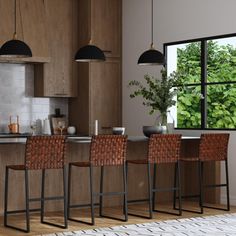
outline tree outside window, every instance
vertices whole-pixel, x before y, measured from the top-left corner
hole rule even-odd
[[[176,71],[183,75],[182,80],[184,87],[177,95],[177,106],[171,109],[172,117],[174,114],[177,128],[219,129],[236,129],[236,34],[234,35],[228,35],[181,42],[165,44],[165,50],[167,58],[167,69],[168,73]]]

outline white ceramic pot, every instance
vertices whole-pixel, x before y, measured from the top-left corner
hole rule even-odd
[[[76,127],[72,126],[69,126],[67,129],[67,133],[71,135],[75,134],[76,132]]]

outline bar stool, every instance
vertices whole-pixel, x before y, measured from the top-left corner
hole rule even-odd
[[[228,149],[229,133],[210,133],[208,134],[201,134],[199,149],[199,155],[193,158],[181,157],[181,161],[186,162],[198,162],[198,176],[199,188],[199,192],[197,196],[199,197],[199,202],[200,212],[186,209],[182,209],[182,210],[190,212],[198,213],[203,214],[203,208],[210,208],[219,210],[223,210],[230,211],[229,188],[228,163],[227,158],[228,153]],[[204,163],[208,162],[212,162],[212,161],[216,162],[217,161],[225,161],[226,184],[211,184],[203,185],[203,173]],[[204,188],[215,188],[217,187],[226,187],[227,199],[227,204],[226,208],[221,208],[210,206],[204,205]],[[174,203],[174,209],[177,209],[175,205],[175,200]],[[176,200],[176,191],[174,199]],[[190,196],[184,196],[187,197],[192,197]]]
[[[90,157],[89,161],[85,162],[73,162],[69,163],[68,191],[68,219],[76,222],[80,222],[88,224],[93,225],[95,224],[94,213],[94,197],[99,195],[99,204],[95,204],[99,206],[99,216],[103,217],[125,221],[129,220],[128,219],[127,212],[127,192],[126,187],[126,164],[125,166],[127,143],[127,137],[123,135],[97,135],[92,137],[90,149]],[[70,201],[71,189],[71,183],[72,167],[85,167],[89,168],[90,178],[90,204],[78,205],[71,205]],[[120,192],[103,192],[104,166],[123,166],[123,185],[124,191]],[[103,195],[109,196],[120,195],[124,195],[124,219],[119,219],[108,215],[104,215],[102,211],[103,205]],[[83,207],[84,206],[90,206],[91,210],[91,223],[80,220],[70,217],[70,209],[73,208]],[[93,171],[94,167],[101,167],[100,184],[100,192],[96,194],[93,190]]]
[[[67,213],[66,209],[67,203],[67,196],[65,160],[65,136],[32,136],[27,138],[25,153],[25,165],[6,165],[5,182],[4,212],[4,226],[25,232],[30,232],[30,212],[38,209],[29,209],[29,203],[35,201],[41,201],[41,207],[40,209],[41,213],[40,218],[42,223],[63,228],[67,228]],[[25,177],[24,176],[25,188],[25,201],[26,209],[22,210],[8,211],[8,182],[10,170],[15,171],[24,171]],[[46,197],[45,196],[44,190],[45,186],[45,173],[46,169],[63,169],[63,184],[64,196]],[[57,224],[48,222],[44,220],[44,202],[47,200],[64,200],[64,225]],[[41,198],[30,198],[29,193],[28,172],[35,170],[42,170],[41,194]],[[25,213],[26,219],[26,229],[21,228],[8,224],[8,215],[16,213]]]
[[[149,202],[149,217],[135,214],[127,213],[130,215],[146,218],[153,219],[153,212],[158,212],[171,214],[178,215],[182,215],[181,206],[181,197],[180,174],[180,167],[179,163],[180,153],[181,139],[181,135],[177,134],[152,134],[149,140],[148,149],[148,154],[146,159],[142,160],[127,160],[127,175],[128,173],[128,164],[143,164],[147,165],[148,179],[148,200],[144,200]],[[175,163],[175,170],[178,174],[178,187],[174,186],[169,188],[160,188],[156,187],[156,170],[158,164],[167,164],[170,163]],[[178,213],[163,211],[155,209],[155,196],[156,192],[167,191],[175,191],[178,190],[179,198],[179,206]],[[153,182],[153,186],[151,183],[151,165],[154,165]],[[133,201],[128,201],[128,203],[138,201],[140,200],[131,200]]]

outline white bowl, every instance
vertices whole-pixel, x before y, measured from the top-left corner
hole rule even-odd
[[[113,127],[112,129],[112,133],[118,135],[124,135],[125,133],[125,127]]]
[[[67,133],[71,135],[75,134],[76,132],[76,127],[72,126],[69,126],[67,129]]]

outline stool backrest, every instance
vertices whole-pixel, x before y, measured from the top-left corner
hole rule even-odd
[[[179,160],[180,156],[181,138],[181,134],[152,134],[149,140],[148,151],[148,161],[151,163],[167,163],[176,162]]]
[[[25,156],[25,163],[26,169],[58,169],[63,168],[65,161],[65,137],[63,136],[56,135],[54,136],[32,136],[27,138]]]
[[[226,160],[227,158],[228,149],[229,133],[211,133],[209,134],[202,134],[201,136],[199,152],[199,159],[202,161],[217,161]]]
[[[97,135],[92,137],[91,145],[90,150],[90,160],[91,164],[95,166],[116,165],[123,165],[125,161],[126,157],[127,141],[127,136],[121,135]]]

